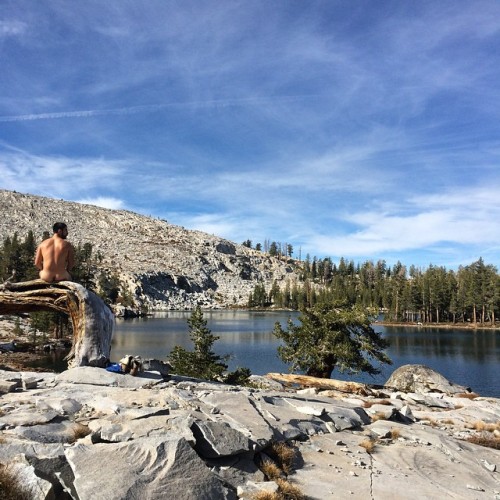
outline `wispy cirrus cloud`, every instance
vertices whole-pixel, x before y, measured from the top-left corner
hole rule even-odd
[[[12,37],[21,35],[25,33],[28,27],[28,25],[24,22],[16,20],[0,20],[0,38],[5,37]]]
[[[313,237],[314,245],[327,254],[361,256],[392,254],[400,252],[418,251],[427,253],[429,262],[444,249],[449,254],[438,257],[442,259],[448,258],[448,263],[455,258],[451,249],[463,246],[469,246],[473,255],[487,254],[490,258],[500,251],[500,202],[497,195],[500,185],[494,185],[465,190],[459,194],[451,192],[416,197],[392,205],[346,215],[344,219],[355,227],[347,233],[340,231],[332,236],[324,235]]]
[[[500,91],[496,48],[500,42],[500,3],[487,1],[398,2],[361,0],[358,4],[337,1],[306,4],[300,2],[186,1],[181,4],[152,0],[139,9],[129,2],[36,3],[16,0],[0,12],[0,54],[3,72],[0,81],[0,187],[138,211],[239,241],[268,239],[288,242],[313,255],[381,257],[429,262],[431,257],[458,262],[484,251],[500,264],[498,218]]]
[[[190,102],[177,102],[134,106],[112,109],[101,109],[70,111],[54,112],[7,116],[0,116],[0,122],[17,122],[39,120],[45,120],[71,118],[89,118],[102,116],[121,115],[156,112],[170,108],[190,108],[194,109],[205,108],[236,107],[255,106],[277,101],[284,102],[291,102],[312,97],[306,95],[298,96],[255,97],[249,98],[225,99]]]

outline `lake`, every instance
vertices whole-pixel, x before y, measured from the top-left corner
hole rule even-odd
[[[376,384],[383,384],[397,367],[407,364],[424,364],[436,370],[453,382],[469,387],[480,395],[500,397],[500,331],[443,328],[403,327],[374,325],[390,342],[388,353],[393,361],[393,366],[383,366],[381,374],[374,378],[367,375],[349,376],[333,372],[332,378]],[[252,311],[204,311],[204,317],[211,332],[221,338],[214,345],[214,350],[218,355],[231,354],[228,364],[230,370],[240,367],[247,367],[255,374],[261,375],[270,372],[288,372],[288,368],[277,356],[278,341],[272,334],[275,322],[279,321],[285,329],[288,318],[295,321],[300,313],[277,311],[268,312]],[[188,311],[172,311],[145,318],[117,319],[111,353],[112,361],[117,361],[126,354],[139,355],[145,358],[165,359],[176,344],[191,351],[192,344],[189,338],[187,320],[192,314]]]

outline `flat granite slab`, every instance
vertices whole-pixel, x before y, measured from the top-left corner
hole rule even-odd
[[[134,377],[128,374],[122,374],[105,371],[107,370],[86,366],[88,367],[76,367],[58,374],[55,379],[56,383],[63,383],[82,384],[104,386],[131,388],[139,388],[148,387],[155,385],[164,381],[163,377],[157,372],[144,372]]]

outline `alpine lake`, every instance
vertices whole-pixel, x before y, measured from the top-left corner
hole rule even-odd
[[[383,384],[395,369],[406,364],[423,364],[437,371],[453,382],[470,388],[481,396],[500,397],[500,330],[444,327],[437,328],[417,326],[386,326],[375,323],[374,328],[390,341],[387,352],[394,364],[382,365],[380,374],[374,377],[364,374],[350,375],[333,372],[332,378],[375,384]],[[227,369],[232,370],[238,367],[248,367],[254,375],[263,375],[270,372],[288,373],[288,366],[278,358],[277,349],[280,343],[272,333],[275,323],[280,322],[284,329],[289,319],[296,322],[300,312],[280,311],[219,310],[203,312],[208,327],[219,339],[214,343],[213,350],[220,355],[230,355]],[[114,363],[126,355],[140,356],[144,359],[156,359],[165,360],[174,346],[178,345],[189,350],[193,348],[189,335],[187,320],[191,316],[191,311],[170,311],[141,318],[117,319],[112,344],[111,359]]]

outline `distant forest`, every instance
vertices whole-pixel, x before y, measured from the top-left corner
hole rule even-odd
[[[408,268],[399,262],[391,267],[383,260],[358,263],[342,258],[335,264],[330,258],[318,259],[307,255],[303,261],[292,259],[293,249],[291,245],[266,242],[263,248],[255,248],[278,258],[286,259],[300,276],[299,282],[274,283],[270,290],[266,290],[263,284],[257,284],[248,299],[248,307],[269,307],[298,310],[313,306],[317,302],[325,301],[351,304],[385,312],[385,321],[435,323],[449,322],[453,323],[494,324],[500,316],[500,277],[495,266],[486,264],[482,258],[466,266],[460,266],[457,271],[448,270],[444,267],[430,265],[426,270],[412,265]],[[133,300],[128,290],[123,287],[116,276],[98,269],[102,258],[99,253],[94,254],[90,242],[76,248],[76,267],[72,271],[73,280],[100,294],[106,302],[132,305]],[[37,243],[31,231],[22,239],[17,235],[5,238],[0,249],[0,283],[4,282],[15,272],[14,281],[24,281],[38,278],[38,272],[33,263]],[[246,241],[245,246],[251,247],[251,241]],[[46,232],[44,239],[50,235]]]
[[[307,255],[304,261],[295,261],[300,269],[301,283],[288,283],[284,289],[276,282],[268,293],[262,285],[257,285],[249,298],[249,307],[273,307],[297,310],[309,307],[320,301],[333,301],[370,308],[383,313],[386,321],[419,323],[436,323],[449,322],[453,323],[494,324],[500,316],[500,277],[495,266],[486,264],[482,258],[466,266],[460,266],[457,271],[449,270],[442,266],[431,265],[425,269],[412,265],[408,268],[399,261],[391,267],[383,260],[359,263],[341,258],[337,265],[330,258],[320,259]],[[291,245],[272,243],[265,244],[270,253],[282,258],[290,258],[293,252]],[[243,245],[252,246],[248,240]]]

